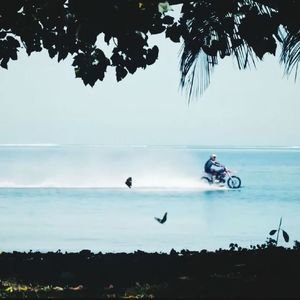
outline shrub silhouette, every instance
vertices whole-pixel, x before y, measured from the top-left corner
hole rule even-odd
[[[271,230],[269,234],[272,236],[277,232],[276,241],[276,247],[278,244],[279,234],[281,230],[284,240],[286,241],[284,242],[289,242],[289,237],[288,233],[281,228],[282,221],[282,217],[281,216],[279,224],[278,229],[275,229]],[[269,241],[273,240],[274,242],[274,240],[270,238]]]

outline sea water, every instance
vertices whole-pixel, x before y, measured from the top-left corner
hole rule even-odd
[[[236,243],[243,247],[264,243],[269,236],[270,230],[276,229],[282,216],[282,228],[290,235],[290,240],[287,244],[280,233],[278,244],[292,248],[295,240],[300,240],[300,148],[207,148],[192,146],[105,146],[17,145],[1,145],[0,150],[0,251],[78,251],[88,248],[94,252],[132,252],[138,250],[150,252],[169,252],[172,248],[179,251],[183,249],[202,250],[228,249],[230,243]],[[235,172],[242,180],[241,189],[231,190],[225,187],[214,187],[200,182],[204,163],[212,152],[217,153],[219,161]],[[158,223],[153,217],[161,217],[168,211],[168,220],[163,224]],[[131,176],[134,184],[130,190],[125,184],[125,180]]]

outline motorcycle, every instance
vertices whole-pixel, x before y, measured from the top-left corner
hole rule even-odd
[[[217,173],[213,174],[205,173],[206,174],[202,177],[201,178],[202,182],[204,182],[210,184],[222,184],[227,182],[228,187],[232,189],[236,189],[240,187],[241,185],[241,180],[238,176],[232,175],[232,171],[231,171],[224,166],[223,167],[224,169],[222,173],[218,174]]]

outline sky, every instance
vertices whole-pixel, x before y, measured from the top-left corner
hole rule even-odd
[[[159,35],[150,39],[152,45],[157,44],[160,50],[158,60],[155,64],[126,77],[123,81],[117,82],[112,70],[107,73],[103,82],[98,81],[93,88],[84,85],[80,79],[75,78],[72,62],[69,56],[65,61],[58,63],[56,58],[50,59],[45,52],[35,53],[28,57],[24,50],[20,52],[18,61],[10,61],[8,70],[0,68],[0,144],[90,144],[113,145],[191,145],[214,146],[300,146],[300,90],[299,79],[295,83],[293,75],[289,79],[283,75],[283,67],[279,63],[279,58],[267,54],[263,61],[258,63],[256,69],[239,71],[232,58],[220,61],[212,76],[210,86],[202,96],[188,103],[188,99],[179,87],[180,76],[179,67],[180,58],[179,51],[181,44],[176,44]]]

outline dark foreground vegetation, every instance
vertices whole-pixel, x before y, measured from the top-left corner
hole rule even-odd
[[[143,297],[152,298],[156,297],[181,298],[193,297],[202,298],[218,297],[261,298],[281,298],[300,297],[300,250],[299,243],[295,241],[295,246],[291,248],[278,247],[271,243],[245,249],[231,243],[229,250],[218,250],[214,252],[203,250],[199,252],[184,250],[177,252],[173,249],[169,254],[163,253],[147,253],[140,251],[132,253],[101,253],[95,254],[87,250],[75,253],[47,252],[49,253],[27,252],[0,253],[0,298],[34,298],[38,297],[47,298],[128,298]]]
[[[171,0],[167,2],[160,0],[92,0],[88,1],[72,0],[55,1],[51,0],[1,0],[0,5],[0,67],[7,69],[11,62],[18,59],[19,51],[26,50],[27,55],[44,50],[51,57],[59,62],[69,57],[74,68],[75,77],[81,79],[85,85],[94,86],[96,82],[104,80],[108,70],[113,70],[118,82],[130,75],[155,63],[159,57],[159,45],[151,45],[150,36],[161,34],[171,43],[182,43],[180,70],[181,75],[180,86],[185,89],[189,97],[207,88],[214,68],[224,58],[230,56],[234,58],[239,69],[252,68],[268,54],[280,55],[280,62],[284,65],[286,74],[297,74],[300,57],[300,24],[299,20],[300,0],[199,0],[195,1],[181,0]],[[180,16],[173,18],[170,5],[180,4]]]

